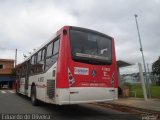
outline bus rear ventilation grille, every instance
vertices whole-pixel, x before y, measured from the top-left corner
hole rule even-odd
[[[52,98],[51,99],[55,97],[55,80],[47,80],[47,95],[50,97],[48,98]]]

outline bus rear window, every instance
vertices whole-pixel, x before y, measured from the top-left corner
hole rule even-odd
[[[83,31],[74,30],[70,30],[71,46],[72,55],[72,59],[77,61],[90,63],[105,64],[111,64],[112,58],[112,47],[111,49],[112,44],[112,40],[109,38],[93,32]]]

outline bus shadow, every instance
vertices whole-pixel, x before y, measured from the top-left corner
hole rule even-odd
[[[105,111],[100,111],[96,108],[95,107],[95,106],[88,104],[72,105],[55,105],[51,104],[41,103],[41,107],[44,109],[51,111],[52,111],[51,114],[51,115],[70,119],[77,118],[78,116],[79,120],[81,117],[82,119],[87,117],[87,118],[91,117],[92,119],[93,115],[95,117],[101,116],[102,117],[107,116],[110,114]]]
[[[79,120],[129,120],[127,119],[134,120],[142,120],[140,119],[142,118],[137,115],[127,114],[119,112],[115,112],[113,109],[113,111],[108,109],[93,105],[89,104],[85,104],[71,105],[61,105],[63,106],[47,104],[43,103],[41,107],[44,109],[51,111],[52,111],[51,114],[52,118],[61,119],[70,120],[74,119]]]
[[[29,104],[31,105],[31,108],[36,110],[36,113],[34,114],[43,114],[48,115],[52,118],[50,119],[61,120],[74,120],[72,119],[81,120],[91,120],[89,119],[96,120],[110,120],[117,119],[128,120],[129,117],[130,119],[131,120],[139,120],[139,116],[135,115],[128,114],[128,115],[124,113],[112,111],[112,110],[98,106],[92,104],[88,104],[64,105],[60,105],[48,104],[40,101],[38,106],[32,106],[31,103],[30,98],[27,97],[23,95],[20,95],[21,98]]]
[[[38,105],[36,106],[32,106],[34,107],[44,109],[44,111],[45,111],[50,114],[53,115],[51,114],[58,116],[56,115],[61,116],[79,116],[81,115],[86,116],[99,115],[103,115],[105,114],[101,111],[98,111],[98,109],[95,109],[93,105],[89,104],[81,104],[65,105],[58,105],[46,103],[39,101]],[[27,103],[32,104],[31,102],[31,98],[30,98],[26,96],[21,94],[17,94],[17,97],[18,95],[21,99],[26,101]]]

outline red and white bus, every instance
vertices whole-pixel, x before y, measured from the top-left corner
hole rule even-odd
[[[44,44],[22,63],[16,66],[16,71],[17,75],[16,88],[16,92],[30,97],[33,105],[36,105],[38,100],[48,103],[56,104],[60,105],[69,104],[74,104],[96,102],[101,102],[106,101],[113,100],[118,98],[118,81],[115,51],[114,39],[111,37],[102,33],[92,30],[84,28],[69,26],[65,26],[58,31],[57,31],[50,41]]]

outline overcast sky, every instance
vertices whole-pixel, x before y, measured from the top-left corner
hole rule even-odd
[[[115,41],[117,60],[124,60],[136,64],[143,61],[139,49],[140,48],[136,26],[134,14],[138,14],[138,20],[142,42],[146,63],[150,64],[157,59],[160,54],[160,0],[102,0],[104,1],[96,0],[0,0],[0,58],[7,58],[14,59],[14,49],[17,48],[18,50],[18,62],[23,61],[23,53],[28,54],[28,51],[32,51],[46,41],[60,28],[65,25],[69,25],[83,27],[95,30],[109,35],[114,37]]]

